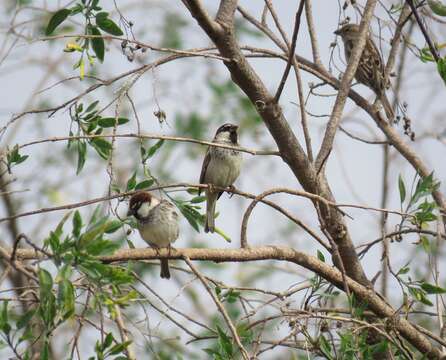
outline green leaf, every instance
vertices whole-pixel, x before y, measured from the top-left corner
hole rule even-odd
[[[110,117],[106,118],[100,118],[98,121],[98,123],[101,127],[106,128],[110,128],[115,126],[116,119],[113,117]],[[129,122],[129,119],[120,117],[118,119],[118,125],[121,125]]]
[[[100,12],[96,14],[96,19],[101,18],[99,19],[104,19],[108,17],[109,15],[109,13],[107,12]]]
[[[71,10],[69,9],[61,9],[54,13],[49,22],[46,29],[45,33],[47,36],[51,35],[58,26],[71,14]]]
[[[146,153],[143,158],[143,162],[144,162],[153,156],[161,147],[164,143],[164,141],[165,140],[161,139],[151,147],[150,147]]]
[[[7,153],[7,159],[8,165],[15,164],[19,164],[25,161],[29,156],[27,155],[23,155],[23,156],[19,154],[19,146],[20,145],[16,144],[13,149],[13,150]]]
[[[440,58],[437,62],[437,69],[441,77],[445,83],[446,85],[446,58]]]
[[[93,212],[89,221],[88,226],[90,226],[96,222],[101,213],[101,205],[97,205]]]
[[[421,287],[426,293],[431,294],[441,294],[446,293],[446,289],[440,287],[435,285],[424,282],[421,285]]]
[[[230,358],[232,358],[234,352],[233,349],[232,342],[231,338],[227,335],[225,333],[221,328],[219,325],[216,326],[218,334],[219,344],[224,353]]]
[[[112,333],[108,333],[102,345],[102,349],[104,350],[111,346],[112,342],[113,342],[114,338]]]
[[[216,358],[215,356],[219,356],[220,355],[218,351],[214,349],[210,348],[203,348],[202,350],[207,353],[207,354],[212,356],[213,359],[217,359]]]
[[[435,59],[432,54],[429,48],[427,47],[426,47],[420,50],[420,57],[421,61],[425,63],[430,62],[434,62],[435,60]]]
[[[72,316],[75,312],[75,297],[74,288],[71,282],[65,279],[59,283],[58,294],[58,301],[59,307],[62,312],[62,316],[64,320]]]
[[[232,241],[232,240],[224,231],[217,227],[215,229],[215,233],[216,233],[222,237],[223,239],[229,243],[233,242]],[[198,220],[202,223],[205,221],[202,221],[202,217],[200,214],[200,219]]]
[[[78,156],[78,160],[76,174],[77,175],[80,173],[84,166],[86,159],[87,146],[85,141],[79,140],[77,143]]]
[[[39,283],[41,296],[44,297],[51,293],[52,288],[53,284],[53,280],[51,275],[47,270],[40,268],[38,272]]]
[[[47,327],[53,326],[54,320],[56,313],[55,297],[53,293],[52,294],[53,280],[51,274],[47,271],[41,268],[40,268],[38,272],[39,283],[40,287],[40,293],[39,314],[42,320]]]
[[[206,196],[197,196],[193,198],[189,201],[194,204],[199,203],[201,203],[205,201],[206,200]]]
[[[11,327],[8,321],[8,301],[6,300],[7,301],[3,301],[3,305],[2,309],[0,313],[0,328],[3,332],[7,334],[10,332],[11,328]]]
[[[58,224],[56,228],[55,232],[59,237],[63,232],[63,227],[65,223],[68,219],[70,216],[72,211],[69,211],[64,215]]]
[[[31,309],[24,314],[20,316],[16,323],[16,326],[18,330],[19,330],[27,326],[30,320],[32,319],[36,312],[36,309]]]
[[[317,256],[320,261],[325,262],[325,258],[323,254],[320,250],[317,250]]]
[[[420,198],[424,196],[429,195],[433,192],[432,191],[438,187],[438,182],[435,182],[433,178],[433,171],[431,174],[425,177],[419,179],[416,188],[414,195],[412,197],[411,202],[416,203]]]
[[[427,0],[427,2],[432,12],[439,16],[446,16],[446,5],[444,5],[441,1],[437,0]]]
[[[80,233],[82,226],[82,219],[80,214],[78,210],[76,210],[73,217],[73,228],[72,232],[73,236],[77,237],[81,234]]]
[[[225,296],[228,303],[235,303],[238,299],[240,295],[240,292],[236,291],[232,289],[230,289]]]
[[[129,340],[122,343],[116,345],[111,348],[109,352],[110,355],[115,355],[122,352],[130,345],[132,341]]]
[[[424,290],[413,287],[408,287],[409,292],[411,293],[414,299],[424,304],[429,306],[433,306],[433,304],[426,296]]]
[[[94,52],[99,61],[102,63],[104,59],[105,53],[105,46],[104,39],[99,37],[96,37],[91,39],[91,45]],[[91,35],[99,36],[102,34],[101,33],[97,27],[90,25],[89,24],[88,30]]]
[[[60,237],[55,232],[51,231],[49,237],[45,242],[45,245],[49,245],[53,254],[57,255],[59,253],[60,243]]]
[[[321,335],[319,338],[319,345],[320,349],[325,356],[329,359],[333,359],[334,358],[332,354],[331,353],[331,347],[327,340],[326,340],[324,336]]]
[[[88,113],[94,110],[97,106],[99,102],[99,100],[95,101],[88,106],[85,112],[86,113]]]
[[[112,149],[112,145],[109,142],[102,138],[93,138],[90,143],[101,157],[106,160],[109,158]]]
[[[80,249],[82,249],[87,246],[87,245],[98,237],[102,236],[105,231],[107,224],[106,222],[102,222],[95,226],[91,229],[82,235],[78,243]]]
[[[410,270],[411,269],[407,266],[405,266],[401,268],[397,273],[397,275],[403,275],[409,272]]]
[[[149,180],[144,180],[136,185],[134,189],[137,190],[145,189],[149,188],[153,185],[154,181],[153,179],[147,179]]]
[[[370,350],[372,350],[372,354],[374,355],[381,354],[385,354],[389,346],[388,347],[388,342],[387,340],[383,340],[377,344],[370,346]]]
[[[116,232],[119,229],[123,226],[123,223],[119,220],[111,220],[106,223],[105,231],[104,232],[108,234]]]
[[[115,24],[112,20],[105,16],[104,16],[100,14],[105,14],[104,13],[100,13],[96,15],[96,25],[102,30],[112,35],[119,36],[123,35],[122,31],[117,24]]]
[[[401,205],[404,201],[406,196],[406,190],[404,182],[402,178],[401,173],[398,178],[398,182],[400,197]]]
[[[126,191],[130,191],[134,189],[136,185],[136,169],[135,171],[131,177],[127,182],[126,189]]]
[[[83,103],[78,103],[75,108],[76,113],[78,114],[83,112]]]
[[[424,235],[420,237],[420,242],[425,252],[429,254],[433,251],[432,250],[429,239],[425,236]]]
[[[72,16],[82,12],[82,11],[84,8],[82,4],[76,4],[75,6],[70,9],[71,13],[70,15]]]
[[[45,340],[42,351],[41,350],[40,356],[40,360],[48,360],[49,358],[49,341],[50,340],[46,339]]]
[[[65,264],[59,271],[59,272],[56,278],[56,281],[64,280],[70,280],[70,278],[72,274],[72,266],[69,264]]]
[[[200,231],[199,229],[199,225],[202,221],[201,220],[201,214],[196,210],[192,207],[179,201],[174,201],[178,208],[183,215],[194,229],[198,232]]]

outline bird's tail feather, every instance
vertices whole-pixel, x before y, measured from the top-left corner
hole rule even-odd
[[[392,106],[389,101],[385,93],[380,98],[380,100],[384,108],[384,110],[388,119],[389,122],[392,123],[394,119],[394,112]]]
[[[168,261],[167,259],[162,259],[160,260],[161,264],[161,269],[160,274],[161,278],[168,279],[170,279],[170,273]]]
[[[209,232],[213,233],[215,228],[215,205],[216,207],[217,194],[209,192],[207,192],[207,204],[206,211],[205,232],[207,233]]]

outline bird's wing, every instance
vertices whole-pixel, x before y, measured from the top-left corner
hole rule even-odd
[[[383,61],[379,50],[374,42],[370,39],[368,47],[372,53],[370,57],[370,70],[371,72],[370,77],[373,81],[375,85],[377,94],[379,96],[384,93],[387,86],[384,82],[384,71],[385,73]]]
[[[204,158],[201,171],[199,182],[201,184],[205,184],[205,182],[206,172],[211,159],[210,150],[211,149],[208,149]],[[201,192],[201,190],[199,188],[198,194],[202,193]]]
[[[171,212],[174,217],[177,218],[178,218],[178,214],[176,211],[176,206],[172,204],[172,203],[167,200],[163,199],[158,206],[163,208]]]

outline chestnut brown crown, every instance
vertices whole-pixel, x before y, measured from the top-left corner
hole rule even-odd
[[[152,201],[152,196],[149,192],[145,191],[141,191],[136,193],[130,198],[129,207],[128,211],[127,216],[135,215],[140,207],[143,203],[149,203],[149,205]]]

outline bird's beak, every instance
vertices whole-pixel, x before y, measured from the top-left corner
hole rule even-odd
[[[340,29],[338,29],[332,33],[336,34],[334,35],[340,35]]]
[[[240,128],[239,127],[238,125],[233,125],[233,130],[236,131]]]

